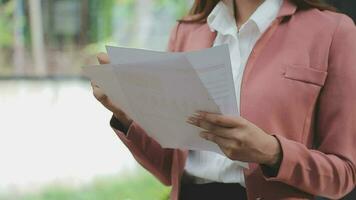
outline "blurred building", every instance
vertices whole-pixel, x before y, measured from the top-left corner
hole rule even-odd
[[[105,45],[110,44],[120,46],[165,50],[170,31],[176,20],[186,12],[190,4],[190,0],[89,0],[0,0],[0,76],[81,76],[81,66],[96,63],[95,54],[100,51],[105,51]],[[157,19],[164,19],[157,23]]]

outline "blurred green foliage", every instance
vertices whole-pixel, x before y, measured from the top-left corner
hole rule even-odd
[[[89,7],[91,15],[90,19],[91,25],[91,30],[90,35],[91,41],[99,42],[103,40],[108,40],[112,36],[113,26],[113,22],[112,22],[114,14],[118,14],[121,18],[126,19],[129,21],[134,21],[135,15],[139,14],[134,11],[136,2],[140,0],[109,0],[103,1],[93,0],[89,0]],[[176,0],[153,0],[154,8],[156,10],[167,8],[173,8],[173,12],[177,19],[181,17],[185,14],[188,9],[189,5],[188,1]],[[113,13],[113,7],[118,7],[117,13]]]
[[[73,187],[61,184],[56,184],[50,185],[35,193],[16,194],[0,195],[0,200],[168,200],[170,188],[164,186],[149,174],[143,170],[139,170],[137,173],[128,175],[119,175],[115,176],[98,178],[86,185],[78,187]]]
[[[113,14],[112,9],[114,6],[116,2],[116,0],[107,0],[103,1],[91,0],[89,2],[89,9],[91,14],[90,17],[90,22],[91,30],[89,34],[91,41],[105,40],[104,39],[111,36],[112,30],[112,16]],[[122,6],[127,6],[126,4]]]
[[[115,14],[120,16],[120,18],[127,19],[128,21],[132,21],[138,13],[135,12],[135,4],[140,0],[107,0],[103,1],[97,0],[88,0],[89,8],[89,21],[90,30],[88,34],[90,43],[108,40],[112,36],[113,28],[113,19]],[[11,47],[13,44],[13,37],[14,27],[13,18],[15,10],[16,2],[15,0],[0,0],[0,25],[1,29],[0,34],[0,47]],[[173,13],[177,18],[177,19],[184,15],[188,9],[189,5],[188,0],[153,0],[154,8],[156,10],[168,8],[172,8]],[[29,38],[30,30],[29,21],[27,12],[24,12],[25,16],[24,32],[26,33],[25,38],[26,39],[25,43],[30,45],[30,36]],[[26,6],[27,6],[27,1],[20,1]],[[118,10],[113,9],[116,6]],[[52,36],[48,36],[48,38],[53,38]],[[113,12],[118,11],[118,14]]]
[[[189,5],[188,1],[176,0],[155,0],[155,3],[156,7],[171,7],[175,8],[176,13],[174,14],[178,17],[176,18],[179,18],[186,14],[187,10],[189,9]]]
[[[174,25],[175,21],[185,15],[193,0],[83,0],[79,1],[67,0],[41,0],[43,35],[44,41],[39,41],[35,44],[31,36],[32,30],[29,0],[0,0],[0,76],[35,75],[36,65],[33,52],[33,45],[44,46],[47,66],[47,75],[80,75],[80,66],[96,63],[95,54],[99,51],[105,51],[105,45],[111,45],[161,50],[165,49],[170,29]],[[18,63],[26,63],[25,67]]]
[[[13,42],[13,31],[12,16],[14,12],[15,2],[16,1],[7,1],[0,4],[0,47],[11,47]]]

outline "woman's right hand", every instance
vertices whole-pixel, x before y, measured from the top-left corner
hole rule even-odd
[[[129,127],[132,122],[132,120],[122,109],[117,106],[114,105],[110,99],[104,92],[95,82],[91,81],[91,85],[93,90],[93,93],[96,99],[109,110],[112,112],[113,112],[113,114],[122,124],[124,126],[127,128]],[[98,60],[100,64],[108,64],[110,63],[108,55],[105,53],[99,53],[97,56]]]

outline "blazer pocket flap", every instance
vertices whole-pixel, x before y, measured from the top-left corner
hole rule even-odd
[[[304,67],[288,66],[287,65],[284,75],[284,77],[290,79],[304,82],[314,84],[319,86],[323,86],[325,82],[327,76],[327,72],[318,70],[316,69]]]

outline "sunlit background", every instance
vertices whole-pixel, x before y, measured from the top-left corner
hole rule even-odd
[[[164,187],[136,163],[126,148],[119,140],[109,126],[110,114],[93,98],[89,81],[82,78],[81,67],[97,63],[95,54],[105,50],[105,45],[110,45],[161,50],[165,50],[170,30],[176,21],[187,12],[193,0],[0,0],[0,200],[90,200],[167,199],[170,188]],[[336,0],[335,3],[351,15],[355,16],[351,6],[342,3],[352,0]]]
[[[92,199],[99,200],[144,199],[167,199],[169,188],[164,187],[136,163],[126,148],[120,141],[109,126],[110,113],[103,108],[93,97],[89,82],[81,77],[81,66],[97,64],[95,53],[105,50],[105,45],[109,44],[119,46],[165,50],[169,33],[175,22],[187,11],[192,1],[183,0],[0,0],[0,200],[32,200]]]

